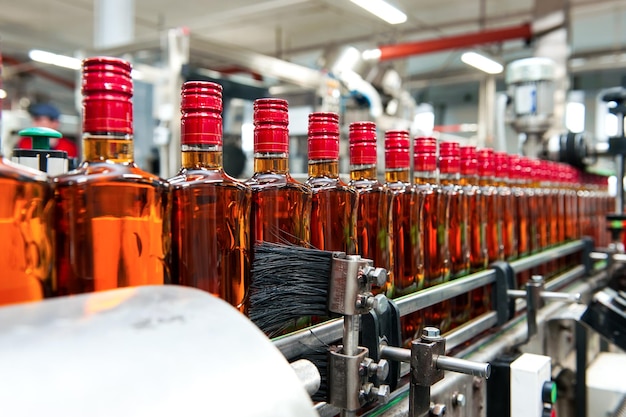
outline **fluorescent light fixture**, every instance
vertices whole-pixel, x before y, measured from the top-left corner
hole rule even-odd
[[[382,54],[382,52],[380,49],[376,48],[377,49],[372,49],[363,51],[362,54],[362,59],[366,61],[375,60],[379,60]]]
[[[585,104],[578,102],[568,102],[566,105],[565,122],[566,128],[571,132],[576,133],[580,133],[584,131],[585,123]]]
[[[390,24],[400,24],[406,22],[407,18],[407,15],[395,7],[383,0],[352,0],[350,1],[374,15]]]
[[[475,52],[466,52],[461,56],[461,60],[465,63],[488,74],[499,74],[504,70],[503,65],[494,60],[482,55]]]
[[[29,57],[34,61],[66,68],[75,70],[79,70],[81,67],[81,60],[77,58],[56,54],[49,52],[35,49],[29,52]]]
[[[7,97],[7,93],[6,90],[2,89],[0,89],[0,99],[5,99]]]

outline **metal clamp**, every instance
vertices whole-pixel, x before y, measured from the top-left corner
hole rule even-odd
[[[545,282],[542,275],[533,275],[526,285],[526,290],[508,290],[507,294],[510,299],[525,298],[527,305],[527,325],[528,329],[527,336],[525,343],[533,336],[537,334],[538,330],[537,325],[537,313],[540,308],[543,307],[544,301],[557,301],[569,303],[578,303],[582,300],[580,293],[567,293],[544,291],[544,286]]]
[[[333,259],[332,271],[330,279],[328,306],[329,311],[344,315],[353,315],[366,313],[371,309],[376,307],[377,301],[372,294],[371,289],[374,284],[381,286],[386,282],[387,276],[386,270],[382,268],[374,268],[371,260],[362,258],[357,255],[350,255],[345,258],[337,258]]]
[[[411,366],[411,378],[409,398],[409,417],[416,417],[428,416],[431,410],[430,395],[431,386],[444,378],[444,371],[458,372],[485,378],[490,377],[490,364],[471,361],[445,356],[445,339],[441,337],[439,328],[427,327],[423,331],[421,338],[413,341],[410,349],[386,347],[381,348],[381,356],[390,360],[409,362]]]

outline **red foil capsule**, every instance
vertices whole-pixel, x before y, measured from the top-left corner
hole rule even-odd
[[[460,173],[461,168],[460,157],[460,148],[458,142],[441,142],[439,148],[439,169],[442,174],[455,174]]]
[[[475,146],[460,146],[460,156],[461,174],[466,177],[472,176],[476,176],[478,172],[477,165],[477,154]]]
[[[371,165],[376,164],[377,160],[376,135],[376,125],[372,122],[355,122],[350,124],[349,130],[350,152],[350,164],[354,166],[361,165]]]
[[[184,83],[181,94],[181,143],[189,145],[193,144],[198,145],[222,145],[222,134],[223,130],[222,121],[222,89],[221,85],[215,83],[202,81],[192,81]]]
[[[288,105],[287,100],[269,98],[257,99],[254,103],[254,153],[275,153],[288,154],[289,143],[288,118]]]
[[[509,155],[505,152],[494,152],[495,170],[495,174],[497,178],[502,179],[509,179],[511,170],[509,164]]]
[[[410,168],[410,145],[409,132],[405,130],[390,130],[385,133],[385,165],[386,169],[403,169]]]
[[[84,60],[82,64],[83,126],[83,132],[95,134],[100,133],[109,133],[132,134],[132,105],[131,100],[133,92],[130,63],[122,59],[107,57],[92,57]]]
[[[436,157],[437,145],[435,138],[421,137],[415,138],[414,147],[414,167],[415,171],[432,171],[436,170],[437,161]]]
[[[339,126],[339,114],[328,112],[317,112],[309,114],[308,135],[308,157],[310,161],[331,160],[338,160],[339,156],[339,139],[340,135]]]
[[[490,148],[485,148],[478,150],[477,156],[478,166],[478,172],[480,177],[494,177],[495,175],[494,150]]]

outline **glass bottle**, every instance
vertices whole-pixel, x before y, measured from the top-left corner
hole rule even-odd
[[[392,297],[394,288],[393,265],[390,255],[389,226],[389,199],[384,187],[377,178],[377,168],[376,125],[372,122],[354,122],[349,125],[350,157],[350,185],[358,192],[357,219],[357,244],[358,254],[365,258],[373,260],[374,266],[386,268],[388,272],[387,284],[377,292]]]
[[[246,182],[252,189],[251,224],[251,244],[260,241],[301,245],[308,245],[310,241],[310,225],[312,192],[310,188],[292,178],[288,168],[289,135],[288,130],[288,103],[281,99],[265,98],[254,101],[254,175]]]
[[[515,224],[518,246],[517,245],[518,257],[522,258],[530,254],[530,243],[531,229],[529,217],[529,195],[524,185],[524,174],[522,157],[518,155],[509,155],[509,174],[511,189],[516,209],[517,217]],[[524,284],[530,279],[530,272],[527,270],[519,273],[517,277],[518,286]]]
[[[124,60],[106,57],[96,57],[83,60],[82,90],[83,98],[83,143],[84,161],[77,169],[54,179],[55,193],[56,270],[61,294],[74,294],[128,286],[161,284],[169,282],[170,240],[170,216],[171,206],[168,183],[155,175],[143,171],[133,162],[131,65]]]
[[[502,243],[504,254],[504,259],[508,261],[515,260],[518,256],[518,236],[517,232],[518,220],[517,206],[515,203],[515,198],[509,186],[510,177],[509,156],[506,152],[495,152],[494,157],[496,172],[496,179],[499,210],[502,215]]]
[[[431,287],[448,281],[450,277],[450,258],[448,248],[448,212],[447,201],[442,195],[442,189],[438,183],[436,171],[437,165],[437,144],[434,138],[421,137],[415,140],[414,151],[414,182],[423,200],[423,214],[424,276],[425,288]],[[425,325],[439,327],[443,333],[448,330],[451,324],[450,311],[450,302],[446,301],[432,307],[427,308],[424,312]]]
[[[460,148],[457,142],[439,142],[439,163],[440,181],[442,192],[441,197],[446,200],[448,208],[448,243],[450,262],[451,278],[454,279],[467,274],[470,268],[470,251],[468,235],[469,195],[465,194],[461,186],[460,171]],[[470,294],[466,293],[450,300],[451,320],[452,328],[464,323],[470,318]]]
[[[488,268],[488,256],[486,238],[487,216],[485,199],[478,185],[476,150],[475,146],[460,146],[461,176],[461,183],[463,191],[468,198],[469,211],[468,232],[470,247],[470,272],[476,272]]]
[[[343,182],[339,177],[339,116],[335,113],[324,113],[320,112],[310,114],[308,128],[308,171],[309,177],[305,184],[311,188],[312,192],[311,228],[310,237],[312,246],[321,250],[340,251],[349,254],[356,254],[356,220],[358,195],[356,191]]]
[[[499,209],[498,202],[497,190],[495,186],[495,174],[494,153],[492,149],[488,148],[479,149],[477,157],[479,176],[479,182],[483,196],[484,194],[487,210],[487,216],[489,220],[487,224],[487,242],[489,263],[504,259],[504,254],[503,235],[502,231],[503,227],[503,218],[502,213]]]
[[[39,300],[50,295],[54,289],[53,276],[53,208],[54,204],[52,186],[46,175],[42,172],[13,163],[0,154],[0,236],[0,306],[16,303]],[[0,54],[0,76],[1,74],[2,62]],[[0,117],[2,107],[0,99]]]
[[[173,280],[177,284],[198,288],[214,294],[244,312],[249,278],[249,228],[251,191],[249,187],[227,175],[223,170],[222,139],[222,86],[211,82],[191,81],[183,85],[181,96],[181,137],[182,167],[177,175],[169,180],[172,187],[173,214],[172,219],[172,260]]]
[[[390,227],[391,253],[394,269],[395,296],[406,295],[422,289],[424,284],[423,253],[421,230],[422,230],[421,219],[422,201],[421,196],[411,181],[410,172],[410,145],[409,132],[402,130],[390,130],[385,133],[385,186],[390,196]],[[401,318],[402,337],[405,345],[409,345],[412,340],[419,337],[422,326],[423,318],[422,312],[418,311]]]

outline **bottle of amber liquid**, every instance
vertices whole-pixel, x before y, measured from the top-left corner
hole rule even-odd
[[[57,274],[60,294],[74,294],[136,285],[161,284],[169,281],[170,229],[169,225],[171,208],[168,183],[156,176],[140,170],[133,161],[132,118],[132,98],[131,65],[127,62],[117,58],[97,57],[83,60],[82,92],[83,96],[83,141],[84,161],[77,169],[55,179],[56,231]]]
[[[266,98],[254,101],[254,175],[246,182],[252,189],[251,224],[251,244],[262,241],[287,244],[308,245],[310,241],[310,225],[312,192],[310,188],[292,178],[289,172],[288,165],[289,134],[288,129],[288,103],[281,99]]]
[[[53,259],[52,223],[53,195],[51,184],[44,173],[11,162],[0,153],[0,222],[0,306],[15,303],[39,300],[49,295],[53,289],[53,281],[52,277]],[[2,106],[0,101],[0,116]],[[0,55],[0,69],[2,68]]]
[[[509,182],[517,216],[515,223],[515,231],[518,238],[517,252],[519,258],[530,255],[530,243],[531,229],[529,219],[529,195],[524,187],[524,174],[522,157],[518,155],[509,155]],[[517,280],[518,285],[524,285],[530,278],[530,272],[529,270],[518,273]]]
[[[511,261],[517,259],[518,255],[518,238],[517,230],[518,218],[517,207],[514,196],[509,185],[510,183],[510,176],[509,155],[504,152],[495,152],[494,155],[499,210],[502,216],[502,245],[504,253],[504,260]]]
[[[222,161],[222,87],[215,83],[194,81],[183,84],[181,99],[181,135],[182,167],[177,176],[171,178],[173,210],[172,223],[172,260],[173,281],[178,284],[198,288],[209,292],[227,301],[244,312],[249,278],[249,222],[251,198],[251,191],[249,187],[227,175],[224,171]]]
[[[468,226],[467,234],[470,244],[470,271],[475,272],[486,269],[488,265],[488,258],[486,237],[487,217],[486,207],[482,193],[478,185],[476,150],[476,146],[460,146],[461,175],[460,184],[462,185],[463,193],[467,196],[469,209]]]
[[[431,287],[449,280],[450,274],[450,258],[448,248],[448,213],[447,200],[442,197],[442,189],[438,183],[436,174],[437,162],[437,146],[435,138],[422,138],[415,139],[414,148],[414,182],[423,200],[423,208],[422,212],[423,224],[424,264],[425,287]],[[432,307],[427,308],[424,312],[425,325],[438,327],[444,332],[448,330],[451,324],[450,311],[450,302],[446,301]]]
[[[423,262],[424,257],[421,232],[422,228],[422,201],[421,196],[411,181],[410,172],[410,145],[409,132],[402,130],[393,130],[385,132],[385,186],[390,196],[390,231],[392,256],[394,268],[395,296],[400,296],[412,293],[423,288],[424,282],[424,275]],[[412,340],[419,337],[423,322],[423,313],[419,311],[401,318],[402,337],[405,345],[409,345]]]
[[[350,124],[349,130],[350,152],[350,185],[358,192],[357,219],[357,246],[358,254],[365,258],[373,260],[374,266],[386,268],[388,272],[387,284],[377,292],[385,294],[389,297],[393,296],[394,287],[393,266],[390,254],[389,225],[390,221],[389,202],[388,195],[383,185],[377,180],[377,146],[376,125],[372,122],[355,122]]]
[[[489,264],[504,259],[504,254],[503,235],[502,231],[503,227],[503,217],[499,205],[498,191],[496,188],[494,154],[493,150],[489,148],[484,148],[479,150],[477,155],[479,176],[479,182],[482,194],[484,195],[487,212],[487,243]]]
[[[319,113],[309,114],[308,135],[308,171],[309,177],[305,184],[312,189],[311,229],[310,234],[311,245],[321,250],[340,251],[349,254],[356,254],[356,228],[357,192],[342,181],[339,177],[338,167],[340,134],[339,127],[339,116],[335,113]]]
[[[470,251],[468,233],[469,199],[461,186],[460,171],[460,148],[457,142],[440,142],[439,149],[439,162],[440,182],[442,190],[442,198],[446,200],[448,208],[448,243],[450,260],[451,278],[454,279],[467,274],[470,268]],[[470,316],[470,295],[467,293],[450,300],[451,318],[451,326],[455,327],[466,322]]]

